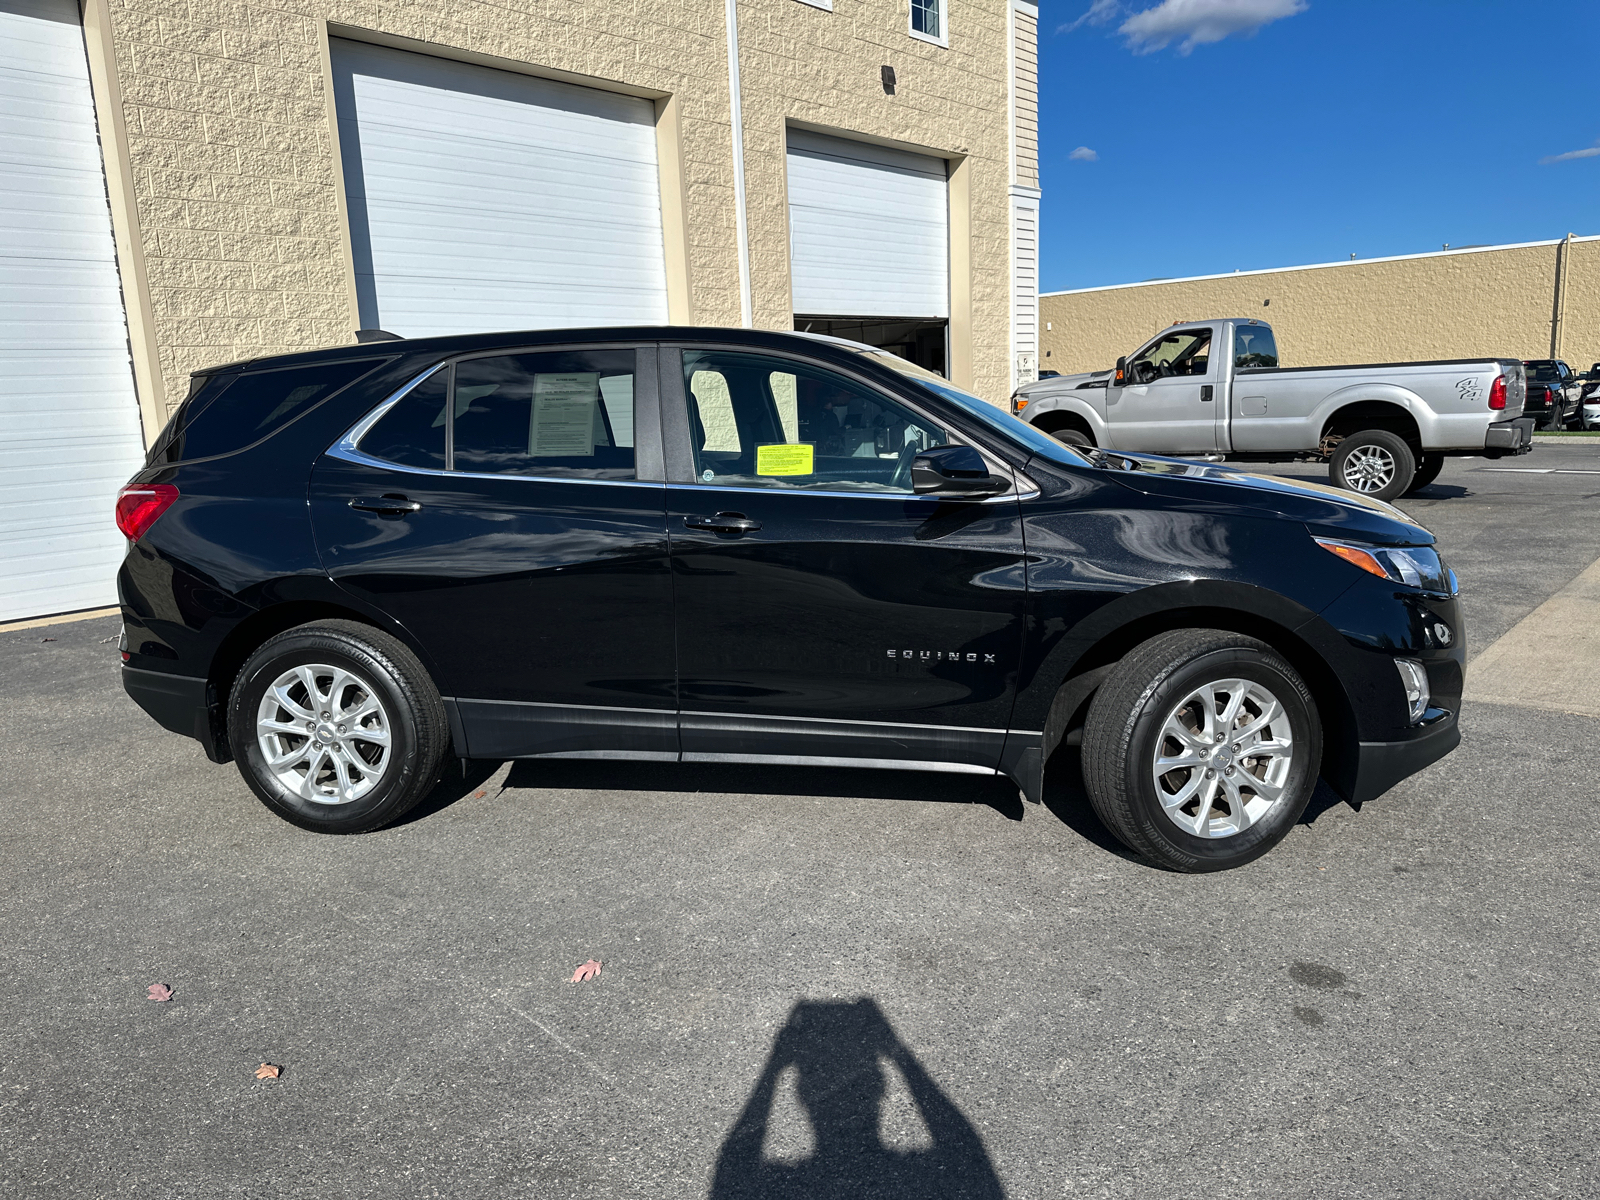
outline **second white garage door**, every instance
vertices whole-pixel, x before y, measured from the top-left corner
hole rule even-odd
[[[653,106],[648,100],[336,38],[332,44],[336,101],[362,324],[409,336],[501,330],[666,322],[667,300]]]
[[[943,159],[792,129],[787,136],[793,306],[798,314],[916,318],[949,317],[949,233],[947,163]]]

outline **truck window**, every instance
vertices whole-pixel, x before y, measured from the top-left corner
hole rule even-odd
[[[1234,365],[1236,369],[1251,368],[1276,368],[1279,364],[1274,335],[1270,327],[1262,325],[1241,325],[1235,327],[1234,350]]]
[[[1136,381],[1162,377],[1181,376],[1202,376],[1207,374],[1211,333],[1209,329],[1179,331],[1167,334],[1151,345],[1133,360],[1131,374]]]

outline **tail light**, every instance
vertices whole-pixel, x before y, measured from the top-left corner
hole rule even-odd
[[[126,485],[118,494],[115,510],[116,523],[120,531],[132,542],[137,542],[166,510],[179,498],[179,488],[170,484]]]
[[[1488,407],[1492,410],[1504,410],[1507,405],[1507,390],[1505,377],[1501,375],[1496,377],[1491,386],[1488,401]]]

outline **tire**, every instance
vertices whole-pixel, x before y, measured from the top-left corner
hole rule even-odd
[[[1049,432],[1050,436],[1066,445],[1080,449],[1094,448],[1096,443],[1091,436],[1079,430],[1071,428],[1065,428]]]
[[[240,672],[229,700],[229,734],[242,777],[268,808],[291,823],[316,832],[340,834],[369,832],[398,819],[416,805],[435,784],[450,741],[445,710],[438,693],[422,664],[404,644],[377,629],[350,621],[324,621],[293,628],[270,639],[254,652]],[[309,704],[313,686],[320,704]]]
[[[1415,453],[1403,438],[1387,430],[1368,429],[1343,437],[1333,452],[1329,466],[1330,479],[1334,486],[1385,501],[1392,500],[1408,491],[1417,466]]]
[[[1093,807],[1109,830],[1131,850],[1165,869],[1201,874],[1243,866],[1271,850],[1299,820],[1319,780],[1323,731],[1314,700],[1296,670],[1267,644],[1240,634],[1210,629],[1182,629],[1160,635],[1138,646],[1119,663],[1097,692],[1087,716],[1082,745],[1083,780]],[[1257,723],[1247,742],[1217,741],[1215,700],[1223,696],[1248,723]],[[1288,734],[1285,752],[1256,756],[1233,752],[1233,744],[1279,745]],[[1190,760],[1157,776],[1157,751],[1170,760]],[[1204,720],[1199,693],[1213,697],[1211,721]],[[1168,732],[1172,722],[1191,732],[1182,740]],[[1200,766],[1200,762],[1225,763],[1222,768]],[[1199,738],[1211,725],[1211,742]]]
[[[1442,470],[1445,460],[1442,454],[1424,454],[1421,458],[1406,494],[1410,495],[1434,482]]]

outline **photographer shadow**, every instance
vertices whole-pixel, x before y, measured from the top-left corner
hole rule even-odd
[[[864,997],[854,1001],[798,1001],[778,1034],[755,1088],[720,1150],[710,1194],[711,1200],[809,1198],[900,1197],[934,1200],[941,1197],[1002,1198],[1005,1194],[978,1133],[901,1041],[874,1001]],[[925,1147],[901,1149],[884,1143],[883,1128],[889,1085],[886,1063],[897,1071],[928,1137]],[[784,1159],[768,1154],[772,1135],[793,1132],[775,1129],[774,1112],[783,1079],[792,1069],[793,1089],[811,1133],[809,1153]]]

